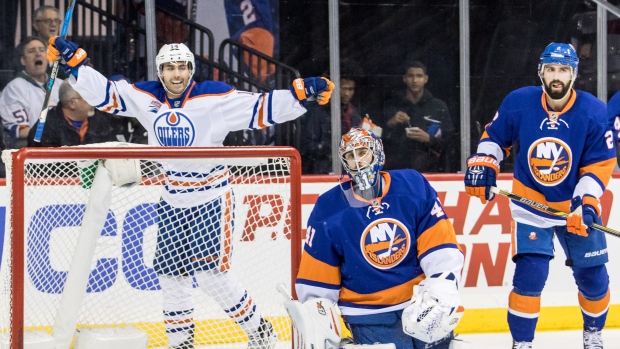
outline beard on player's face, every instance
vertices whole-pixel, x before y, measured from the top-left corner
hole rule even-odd
[[[545,91],[551,99],[557,100],[561,99],[566,96],[570,89],[570,83],[565,83],[559,80],[552,80],[550,83],[545,83],[544,87]]]

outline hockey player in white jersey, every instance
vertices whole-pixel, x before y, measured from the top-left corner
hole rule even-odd
[[[85,65],[87,54],[74,43],[56,37],[50,40],[50,49],[57,50],[64,61],[64,67],[75,90],[92,105],[103,111],[119,115],[136,117],[148,132],[149,145],[166,146],[221,146],[226,135],[231,131],[262,128],[297,118],[306,112],[304,105],[312,100],[324,105],[329,101],[334,84],[324,78],[295,79],[289,90],[279,90],[263,93],[238,91],[224,83],[215,81],[195,82],[192,78],[195,67],[193,53],[183,44],[163,45],[155,59],[159,80],[130,84],[125,81],[110,81],[91,67]],[[170,348],[183,349],[194,348],[193,339],[194,333],[192,291],[193,277],[201,290],[214,298],[219,305],[249,336],[248,348],[274,348],[278,337],[269,321],[264,319],[252,298],[241,284],[229,273],[232,196],[227,166],[166,160],[161,166],[166,175],[166,185],[158,209],[158,240],[154,263],[163,295],[163,317]]]

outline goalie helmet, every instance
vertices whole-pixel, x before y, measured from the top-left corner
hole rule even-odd
[[[382,169],[385,162],[385,157],[382,142],[377,136],[370,131],[358,127],[354,127],[342,136],[339,148],[340,159],[346,172],[351,180],[356,183],[359,189],[364,191],[375,187],[380,177],[379,172]],[[367,152],[363,156],[359,156],[357,149],[367,148]],[[369,157],[365,156],[370,153]]]
[[[194,55],[184,43],[174,43],[172,44],[166,44],[161,47],[155,59],[158,77],[167,92],[169,92],[165,85],[161,75],[164,63],[169,63],[183,62],[188,65],[190,73],[189,80],[191,80],[195,72],[195,62]],[[189,82],[185,87],[189,86]]]

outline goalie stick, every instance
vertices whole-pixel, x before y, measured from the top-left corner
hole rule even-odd
[[[47,86],[46,94],[41,112],[39,116],[39,122],[35,133],[34,140],[36,142],[40,142],[47,117],[49,102],[53,86],[58,72],[59,64],[59,59],[56,59],[54,62]],[[75,6],[76,0],[71,0],[69,7],[66,12],[63,25],[61,29],[60,36],[66,39],[68,28],[69,23],[71,19],[73,11]]]
[[[539,210],[559,217],[566,218],[569,214],[532,200],[495,187],[491,187],[490,191],[495,194],[501,195],[515,201],[529,206]],[[620,231],[615,230],[599,224],[595,223],[591,227],[595,229],[615,236],[620,238]]]

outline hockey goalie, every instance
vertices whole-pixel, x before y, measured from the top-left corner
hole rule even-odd
[[[456,239],[455,231],[445,212],[435,191],[421,174],[413,170],[381,171],[385,158],[381,140],[369,130],[355,127],[342,136],[339,148],[340,160],[349,178],[319,197],[308,220],[306,240],[295,287],[300,304],[288,305],[295,328],[305,342],[310,342],[316,349],[337,348],[342,334],[335,319],[340,313],[356,345],[390,345],[399,349],[445,349],[466,348],[465,343],[454,339],[453,331],[463,314],[459,293],[460,275],[464,259]],[[318,303],[324,312],[333,316],[326,316],[323,322],[316,320]],[[301,345],[297,348],[312,348],[307,345]]]

